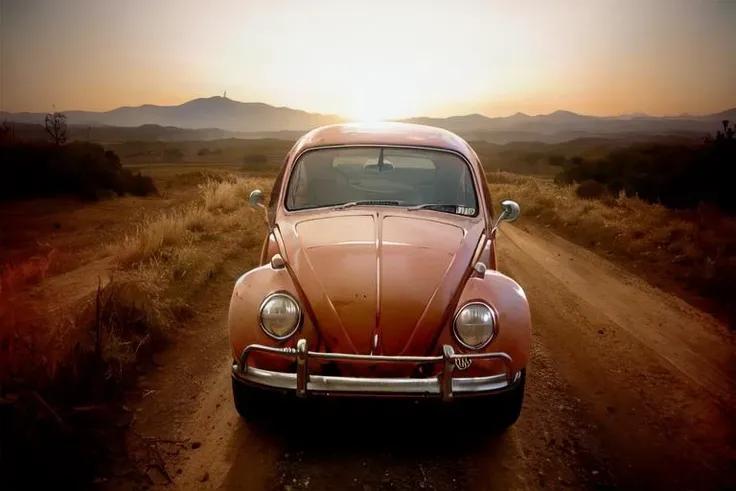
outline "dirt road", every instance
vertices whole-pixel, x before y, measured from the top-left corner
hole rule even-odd
[[[540,229],[533,234],[505,224],[500,241],[500,268],[524,286],[532,306],[534,345],[523,412],[518,423],[502,435],[462,436],[456,430],[484,423],[404,404],[339,402],[309,406],[305,411],[295,411],[283,425],[255,427],[240,421],[232,405],[225,314],[232,284],[245,267],[235,264],[207,293],[199,307],[201,313],[181,335],[181,339],[158,360],[159,368],[142,382],[146,397],[137,403],[134,437],[154,441],[154,455],[165,463],[173,484],[151,469],[150,478],[168,489],[318,490],[435,489],[732,489],[736,480],[736,370],[734,342],[723,326],[677,299],[660,292],[595,255]],[[123,480],[110,481],[111,489],[139,488],[142,483]]]

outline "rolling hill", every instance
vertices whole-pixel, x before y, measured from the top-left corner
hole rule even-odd
[[[188,129],[216,128],[233,132],[277,131],[288,130],[304,130],[341,121],[338,116],[316,114],[284,107],[276,107],[261,103],[245,103],[222,97],[199,98],[177,106],[159,106],[147,104],[135,107],[122,107],[105,112],[75,111],[65,111],[70,125],[136,127],[150,124],[166,127],[174,127]],[[45,115],[41,113],[0,113],[0,120],[8,120],[23,123],[42,123]]]
[[[65,112],[77,138],[83,137],[85,131],[93,131],[100,140],[100,133],[109,134],[112,140],[124,138],[163,140],[178,139],[211,139],[233,137],[280,137],[291,139],[314,127],[346,121],[339,116],[310,113],[305,111],[254,102],[241,102],[218,96],[192,100],[180,105],[170,106],[145,105],[133,107],[121,107],[107,112],[71,111]],[[698,116],[685,114],[667,117],[655,117],[640,113],[606,117],[589,116],[559,109],[549,114],[533,115],[518,113],[504,117],[490,117],[480,114],[461,115],[444,118],[418,117],[401,120],[403,121],[442,127],[474,139],[498,142],[515,141],[540,141],[557,142],[583,137],[608,137],[632,135],[673,134],[696,136],[715,131],[723,119],[736,120],[736,108],[718,113]],[[14,113],[0,112],[0,119],[28,125],[42,125],[45,113]]]

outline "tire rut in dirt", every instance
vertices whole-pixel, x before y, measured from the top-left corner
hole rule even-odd
[[[526,240],[535,240],[535,246],[547,247],[535,237],[515,233],[513,242],[506,236],[501,239],[504,261],[502,269],[523,285],[530,301],[536,343],[545,348],[573,398],[578,401],[592,432],[591,451],[608,464],[615,482],[626,489],[725,489],[726,483],[734,481],[733,454],[733,416],[703,388],[694,383],[659,356],[655,347],[647,345],[616,324],[607,315],[574,293],[581,285],[567,283],[545,271],[537,262],[545,258],[532,258],[526,252]],[[631,312],[622,312],[634,323],[642,321],[633,308]],[[571,244],[563,253],[582,261]]]

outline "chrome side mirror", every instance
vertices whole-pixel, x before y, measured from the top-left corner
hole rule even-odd
[[[256,207],[260,207],[264,206],[264,200],[263,193],[260,189],[256,189],[251,192],[249,196],[249,202],[251,206]]]
[[[264,199],[263,192],[258,189],[252,191],[249,195],[249,202],[252,207],[257,208],[262,208],[264,215],[264,219],[267,225],[270,233],[271,229],[271,224],[268,215],[268,211],[264,203]]]
[[[501,203],[502,211],[501,215],[498,219],[503,221],[512,222],[519,218],[520,212],[520,206],[514,201],[510,200],[506,200]]]
[[[519,217],[520,213],[520,209],[519,205],[515,201],[509,200],[505,200],[501,202],[502,210],[495,223],[492,229],[492,233],[495,233],[501,221],[513,222]]]

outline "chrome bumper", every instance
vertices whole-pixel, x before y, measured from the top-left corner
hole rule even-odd
[[[239,361],[232,365],[233,376],[238,380],[254,386],[295,392],[297,396],[305,397],[309,394],[330,395],[356,395],[438,397],[446,401],[452,400],[454,396],[485,395],[506,390],[517,383],[521,372],[512,372],[511,357],[503,352],[489,353],[455,354],[452,346],[444,345],[442,355],[436,356],[379,356],[315,352],[309,351],[306,339],[300,339],[295,348],[277,348],[255,344],[247,346],[243,351]],[[443,363],[443,371],[436,376],[425,378],[371,378],[316,375],[309,373],[308,362],[310,358],[314,359],[340,361],[368,361],[376,363]],[[482,360],[498,359],[504,362],[505,372],[485,377],[453,378],[453,371],[458,361]],[[293,357],[296,364],[296,373],[275,372],[247,366],[248,355],[255,351]]]

